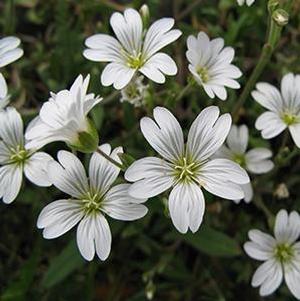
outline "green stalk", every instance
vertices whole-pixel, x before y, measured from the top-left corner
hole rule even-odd
[[[270,10],[269,15],[269,24],[267,36],[267,39],[264,45],[258,62],[244,88],[237,103],[233,110],[233,121],[237,122],[239,118],[239,113],[245,102],[248,98],[256,83],[269,61],[278,43],[283,27],[286,23],[281,21],[280,17],[283,17],[285,21],[288,15],[283,9],[278,9],[274,11]]]
[[[123,172],[124,170],[124,166],[118,162],[113,159],[104,152],[99,148],[97,148],[97,152],[106,159],[117,167],[120,168]]]

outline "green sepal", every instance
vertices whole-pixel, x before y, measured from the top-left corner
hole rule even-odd
[[[92,153],[96,151],[98,147],[99,143],[99,138],[98,133],[95,126],[91,120],[87,118],[87,125],[88,123],[87,129],[86,131],[80,132],[78,133],[78,137],[76,142],[71,144],[69,144],[69,147],[74,150],[79,151],[83,153]]]

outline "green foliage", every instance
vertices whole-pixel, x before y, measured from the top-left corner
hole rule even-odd
[[[26,182],[17,200],[9,206],[0,203],[1,228],[0,255],[0,301],[63,301],[68,300],[143,301],[153,292],[153,300],[182,301],[256,301],[263,300],[250,285],[251,277],[257,265],[245,256],[241,246],[247,239],[247,230],[254,228],[269,231],[266,213],[259,201],[263,199],[272,215],[282,208],[299,210],[299,154],[288,136],[286,148],[281,148],[281,137],[266,142],[254,128],[255,119],[263,109],[248,96],[244,108],[239,111],[239,122],[247,124],[250,129],[250,147],[267,146],[273,150],[276,168],[271,174],[254,177],[255,200],[251,203],[237,205],[230,201],[220,199],[211,195],[206,195],[206,211],[203,224],[196,234],[181,235],[175,231],[166,210],[167,194],[151,199],[146,203],[150,213],[140,221],[129,223],[109,220],[113,235],[112,253],[106,263],[96,259],[91,263],[84,263],[75,243],[76,229],[72,230],[61,238],[48,241],[42,239],[42,232],[36,228],[37,215],[48,202],[66,197],[54,188],[37,188]],[[202,108],[208,105],[217,104],[223,112],[231,112],[242,90],[229,91],[229,99],[225,102],[210,100],[200,88],[191,81],[185,58],[187,36],[204,29],[211,37],[224,37],[226,45],[235,48],[235,63],[245,74],[239,81],[243,87],[257,63],[264,43],[267,29],[268,12],[265,0],[256,0],[255,5],[238,7],[235,0],[169,0],[165,1],[153,0],[146,1],[150,11],[150,22],[162,17],[176,17],[176,27],[183,31],[183,37],[165,49],[174,57],[179,68],[178,76],[167,79],[165,86],[150,83],[145,107],[135,108],[128,103],[120,103],[120,93],[109,87],[101,87],[100,76],[105,64],[90,62],[83,57],[84,39],[94,33],[112,33],[108,20],[113,11],[121,11],[126,7],[140,8],[142,1],[80,0],[6,0],[0,2],[0,32],[4,35],[12,34],[21,37],[25,54],[23,58],[3,70],[8,83],[13,105],[21,112],[26,123],[32,119],[49,96],[49,91],[55,92],[70,86],[78,74],[91,74],[91,83],[89,91],[104,98],[93,110],[90,116],[99,134],[99,143],[110,143],[114,146],[123,146],[126,153],[120,157],[125,167],[129,166],[135,159],[155,154],[140,133],[139,120],[144,116],[152,114],[152,108],[158,105],[168,107],[178,118],[186,130]],[[300,73],[300,8],[299,1],[294,1],[289,23],[284,29],[274,54],[259,79],[278,85],[283,74],[289,72]],[[67,148],[62,142],[46,146],[46,151],[55,157],[58,150]],[[293,300],[284,286],[272,300],[281,301]],[[289,198],[281,199],[277,191],[283,182],[289,191]],[[88,162],[89,155],[80,154],[82,162]],[[189,82],[192,86],[181,96],[182,91]]]

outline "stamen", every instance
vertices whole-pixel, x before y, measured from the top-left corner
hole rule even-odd
[[[95,213],[100,210],[102,198],[97,194],[93,194],[90,192],[88,192],[84,198],[82,200],[84,209],[86,213],[86,214],[90,214]]]
[[[197,70],[197,72],[201,78],[201,79],[203,83],[207,83],[209,81],[210,77],[208,73],[208,69],[205,67],[199,67]]]
[[[12,148],[10,149],[12,153],[11,157],[10,155],[10,160],[12,163],[23,164],[26,160],[28,157],[28,153],[23,147],[18,145],[16,149]]]
[[[287,125],[288,125],[288,126],[296,123],[300,120],[299,119],[295,114],[288,112],[284,112],[281,117],[282,121]]]
[[[284,263],[288,262],[293,258],[294,254],[294,252],[292,247],[290,244],[284,243],[285,244],[281,244],[277,245],[274,251],[275,251],[275,256],[280,262]]]
[[[184,157],[174,166],[176,181],[176,183],[181,182],[196,182],[198,183],[197,175],[198,169],[200,165],[195,162],[193,162],[189,163],[186,157]]]

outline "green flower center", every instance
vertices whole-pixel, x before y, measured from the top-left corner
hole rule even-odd
[[[91,214],[96,213],[100,210],[102,201],[102,197],[98,194],[97,193],[93,194],[90,192],[88,192],[84,197],[82,200],[85,213],[87,214]]]
[[[233,157],[233,161],[240,165],[240,166],[244,168],[246,165],[246,158],[244,154],[235,154]]]
[[[290,244],[284,243],[285,244],[280,244],[276,246],[275,251],[275,256],[277,259],[278,260],[283,263],[289,262],[293,257],[294,256],[294,252],[292,247]]]
[[[142,52],[131,54],[130,54],[123,49],[121,51],[124,56],[126,60],[127,66],[133,69],[138,69],[142,67],[144,65],[145,61],[142,56]]]
[[[210,77],[208,73],[208,69],[204,67],[199,67],[197,70],[197,72],[201,78],[201,79],[203,83],[207,83],[209,81]]]
[[[175,177],[177,181],[177,183],[180,182],[185,182],[185,183],[194,181],[198,183],[197,174],[198,176],[199,167],[200,167],[199,163],[193,162],[189,162],[189,160],[185,157],[184,157],[176,163],[174,167],[175,173]]]
[[[297,115],[290,113],[286,112],[282,114],[281,118],[284,123],[288,126],[294,124],[298,122],[298,118]]]
[[[10,161],[13,163],[20,164],[20,165],[25,163],[24,162],[29,158],[29,153],[22,147],[24,146],[19,146],[15,149],[11,149],[12,153],[10,157]]]

